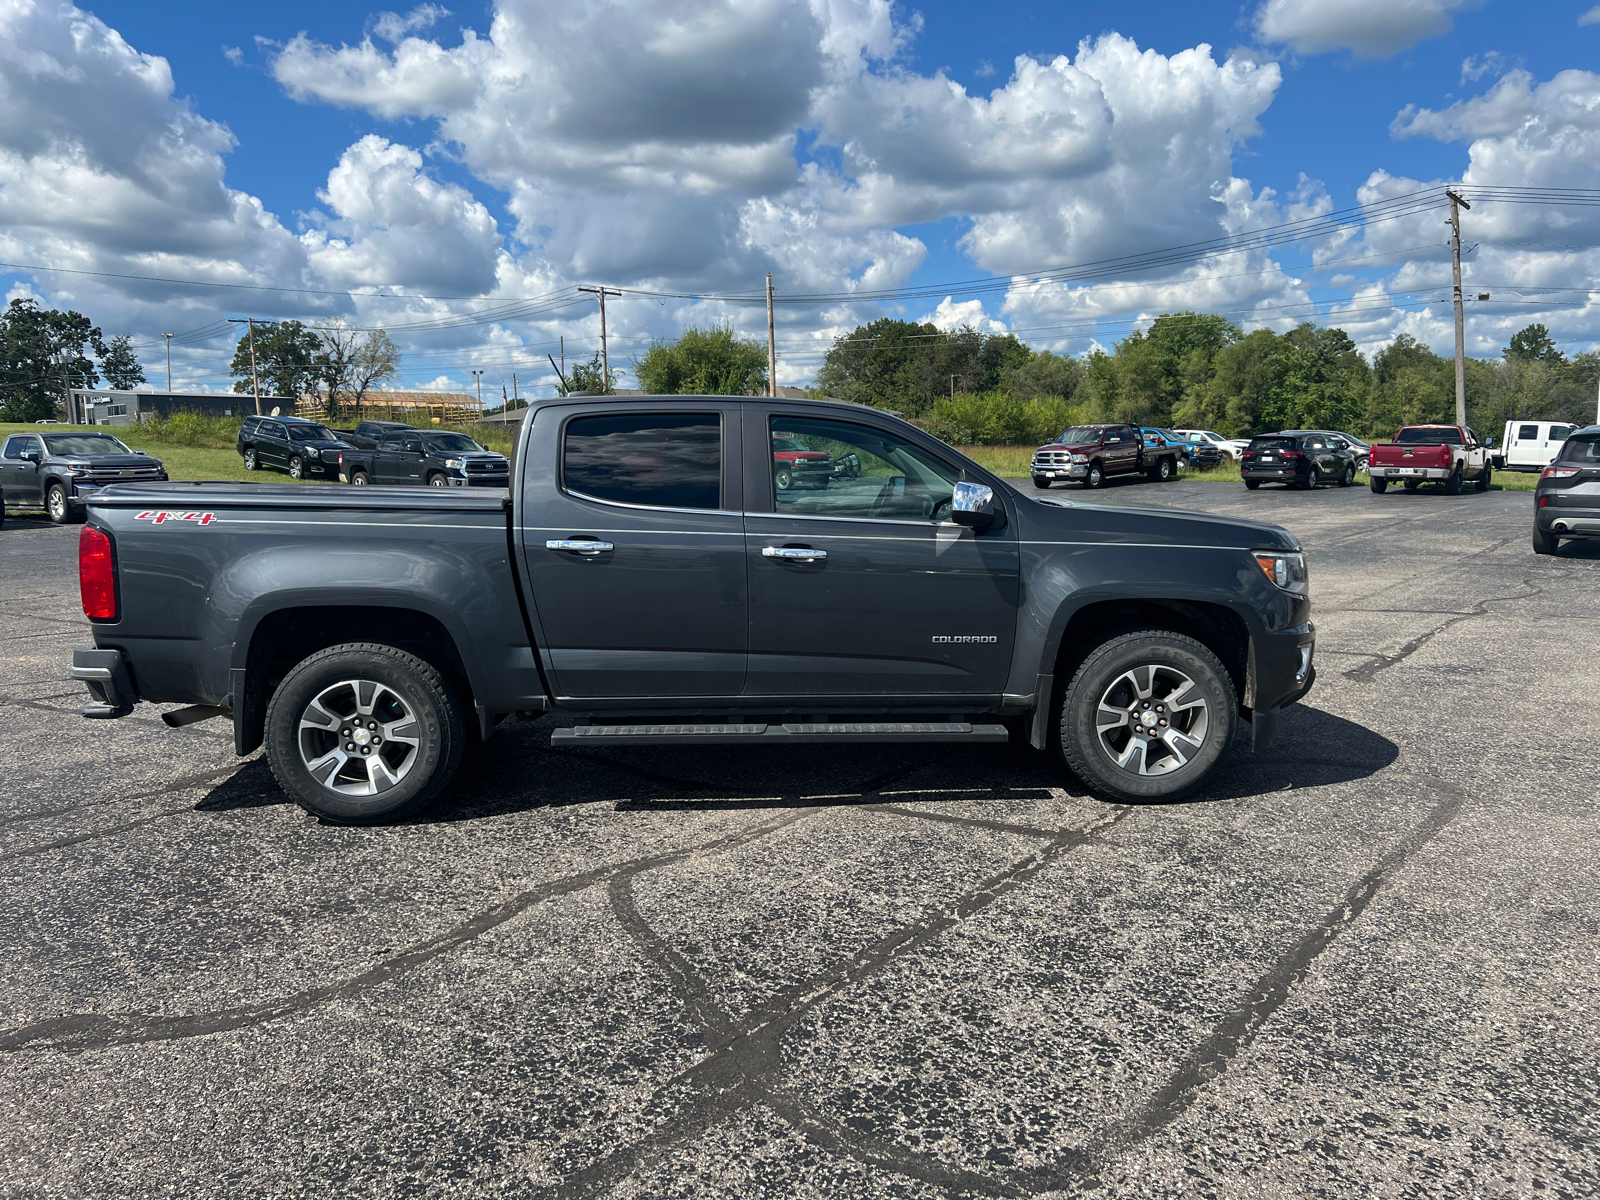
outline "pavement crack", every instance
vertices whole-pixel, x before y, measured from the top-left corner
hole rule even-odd
[[[0,827],[35,820],[44,819],[86,809],[133,802],[176,791],[184,790],[233,775],[254,760],[242,760],[225,768],[182,776],[160,787],[117,798],[83,801],[55,808],[7,816],[0,819]],[[128,826],[108,829],[0,856],[0,860],[106,836]],[[194,810],[189,808],[171,810],[160,815],[165,816]]]
[[[701,854],[720,853],[766,836],[810,814],[797,812],[700,845],[600,867],[538,885],[485,910],[452,929],[391,956],[375,966],[339,982],[305,989],[278,999],[191,1015],[77,1013],[40,1021],[0,1035],[0,1053],[42,1048],[77,1053],[119,1045],[171,1041],[255,1026],[374,989],[472,941],[544,901],[582,891],[626,871],[649,870]]]
[[[1518,587],[1527,590],[1521,594],[1487,597],[1476,601],[1470,609],[1459,612],[1437,626],[1406,643],[1393,655],[1371,655],[1371,661],[1342,672],[1343,676],[1357,682],[1370,682],[1380,672],[1407,659],[1437,636],[1457,624],[1475,617],[1489,615],[1488,604],[1529,598],[1543,593],[1543,589],[1534,585],[1531,576],[1524,578]]]

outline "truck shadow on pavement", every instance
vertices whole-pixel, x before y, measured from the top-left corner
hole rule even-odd
[[[505,724],[486,745],[471,747],[454,782],[437,804],[414,819],[421,824],[473,820],[545,808],[609,802],[619,811],[703,811],[857,806],[883,803],[886,794],[914,795],[920,804],[946,799],[967,806],[990,799],[1000,804],[1047,797],[1057,788],[1076,798],[1090,794],[1053,754],[1033,750],[1017,735],[1004,747],[838,745],[820,761],[814,750],[731,747],[551,748],[548,737],[556,722],[548,719]],[[1261,755],[1250,753],[1245,729],[1211,784],[1171,804],[1199,804],[1358,781],[1385,769],[1399,757],[1397,745],[1355,722],[1299,704],[1283,714],[1275,744]]]

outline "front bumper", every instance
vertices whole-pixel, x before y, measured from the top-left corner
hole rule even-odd
[[[1254,638],[1250,648],[1248,701],[1251,709],[1255,751],[1266,749],[1275,735],[1278,713],[1304,697],[1315,683],[1316,673],[1314,661],[1315,625],[1307,621],[1301,625]]]
[[[1064,465],[1035,465],[1030,467],[1031,475],[1036,478],[1083,478],[1087,473],[1087,463],[1082,463]]]
[[[450,487],[489,487],[504,488],[509,486],[509,473],[473,473],[462,475],[451,473],[449,477]]]

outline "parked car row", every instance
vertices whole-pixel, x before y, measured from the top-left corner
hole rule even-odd
[[[504,456],[489,450],[464,433],[424,430],[396,422],[363,421],[350,431],[334,431],[319,422],[303,418],[250,416],[242,423],[236,444],[247,471],[270,467],[285,470],[293,479],[320,478],[356,485],[387,484],[448,487],[467,486],[506,487],[509,479],[509,464]]]

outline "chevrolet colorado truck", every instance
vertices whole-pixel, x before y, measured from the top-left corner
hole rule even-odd
[[[1098,489],[1108,477],[1127,474],[1145,474],[1153,481],[1172,479],[1178,472],[1184,449],[1176,442],[1169,446],[1165,440],[1132,425],[1100,424],[1070,427],[1055,441],[1039,448],[1032,457],[1030,472],[1034,487],[1046,490],[1057,480],[1078,481],[1086,488]]]
[[[507,487],[510,467],[504,455],[488,450],[464,433],[422,430],[408,426],[383,431],[373,450],[352,448],[341,451],[337,460],[339,480],[355,485],[378,484],[422,485],[438,487]]]
[[[188,705],[162,716],[168,725],[227,716],[241,756],[262,747],[280,786],[305,808],[335,823],[391,821],[428,803],[450,780],[469,735],[486,738],[507,714],[564,713],[554,745],[805,746],[844,742],[988,744],[1017,735],[1056,753],[1096,792],[1125,799],[1169,798],[1199,786],[1224,758],[1242,721],[1258,749],[1270,744],[1280,712],[1312,687],[1314,635],[1304,555],[1286,529],[1227,517],[1029,498],[925,432],[873,408],[805,400],[675,396],[536,400],[524,422],[508,491],[182,484],[109,487],[93,498],[80,541],[80,584],[95,643],[74,652],[72,672],[92,693],[85,717],[121,718],[141,700]],[[822,488],[777,487],[787,461],[773,436],[792,437],[858,467]]]
[[[134,451],[110,434],[94,432],[11,433],[0,447],[0,510],[42,508],[53,523],[64,524],[82,516],[87,498],[112,481],[165,481],[168,477],[161,461],[140,451]]]
[[[1371,492],[1382,494],[1392,482],[1403,483],[1407,491],[1414,491],[1424,482],[1440,482],[1448,495],[1459,495],[1465,480],[1473,480],[1475,491],[1486,492],[1491,484],[1493,467],[1492,440],[1481,443],[1470,428],[1453,425],[1419,425],[1400,428],[1393,443],[1373,444],[1369,451],[1368,470]]]

